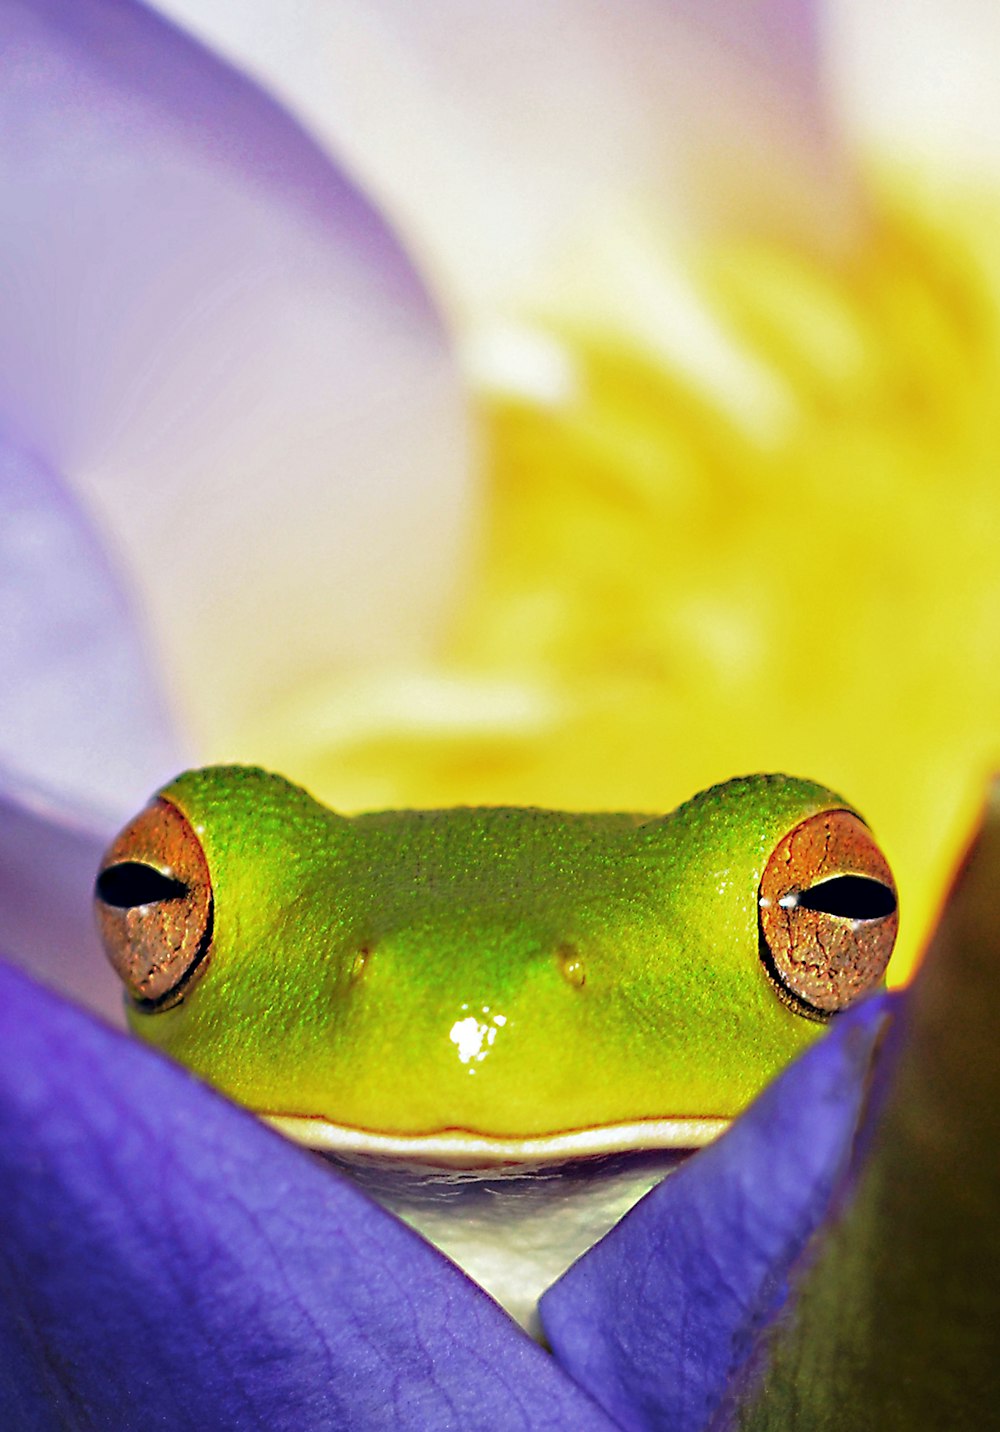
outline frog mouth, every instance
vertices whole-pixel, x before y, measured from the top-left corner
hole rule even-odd
[[[513,1169],[552,1166],[572,1160],[660,1150],[693,1150],[708,1144],[724,1132],[732,1120],[712,1117],[642,1120],[527,1137],[496,1136],[453,1128],[422,1134],[385,1133],[338,1125],[318,1117],[260,1114],[264,1121],[288,1138],[322,1153],[346,1159],[375,1160],[454,1169]]]

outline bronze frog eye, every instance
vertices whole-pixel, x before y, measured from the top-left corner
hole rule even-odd
[[[106,953],[134,1003],[148,1010],[168,1008],[179,1001],[208,958],[212,940],[213,900],[210,875],[201,844],[187,819],[169,802],[160,798],[141,812],[121,832],[105,854],[95,884],[95,908],[98,926]]]
[[[759,888],[760,959],[783,1000],[796,1011],[814,1019],[823,1019],[857,1000],[881,981],[895,942],[898,926],[898,905],[895,884],[887,862],[867,827],[856,815],[843,809],[813,814],[784,837],[769,858]]]

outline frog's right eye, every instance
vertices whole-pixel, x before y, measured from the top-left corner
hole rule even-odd
[[[789,832],[773,851],[764,872],[759,891],[760,952],[764,968],[784,1003],[808,1018],[824,1019],[855,1001],[881,983],[899,928],[897,898],[891,870],[870,831],[854,813],[840,808],[816,813]]]
[[[178,1003],[207,962],[211,947],[213,926],[213,895],[207,863],[199,839],[185,817],[169,802],[159,798],[124,828],[104,856],[95,884],[95,907],[99,931],[107,954],[134,1004],[147,1012],[159,1011]]]

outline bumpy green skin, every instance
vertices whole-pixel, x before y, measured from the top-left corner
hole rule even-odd
[[[426,1134],[448,1129],[519,1138],[642,1119],[734,1116],[775,1073],[822,1030],[783,1005],[758,959],[757,891],[768,856],[787,831],[815,812],[847,806],[819,785],[780,776],[745,777],[714,788],[664,817],[497,808],[385,812],[346,819],[283,779],[253,768],[217,767],[186,773],[162,791],[199,833],[214,882],[214,941],[208,964],[178,1006],[158,1013],[129,1012],[132,1029],[239,1100],[264,1113],[314,1117],[379,1133]]]

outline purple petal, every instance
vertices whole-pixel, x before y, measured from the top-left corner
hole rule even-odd
[[[849,1156],[863,1098],[873,1047],[884,1025],[892,996],[872,999],[839,1020],[830,1034],[802,1057],[758,1099],[727,1134],[655,1189],[541,1298],[542,1323],[557,1359],[623,1428],[662,1426],[681,1432],[708,1427],[729,1382],[747,1358],[758,1330],[781,1302],[788,1270],[828,1209],[832,1189]]]
[[[6,1427],[105,1426],[120,1429],[236,1427],[305,1432],[312,1428],[609,1428],[606,1418],[497,1306],[433,1249],[314,1158],[283,1140],[169,1063],[0,966],[0,1424]]]
[[[467,513],[463,402],[442,324],[413,268],[375,212],[295,123],[261,92],[143,7],[125,0],[12,0],[0,8],[0,178],[6,202],[0,238],[4,322],[0,331],[0,419],[9,437],[72,481],[95,515],[147,620],[153,648],[164,657],[174,700],[205,755],[236,755],[238,723],[337,661],[404,652],[429,644],[457,573]],[[34,758],[42,771],[47,757],[39,741]]]

